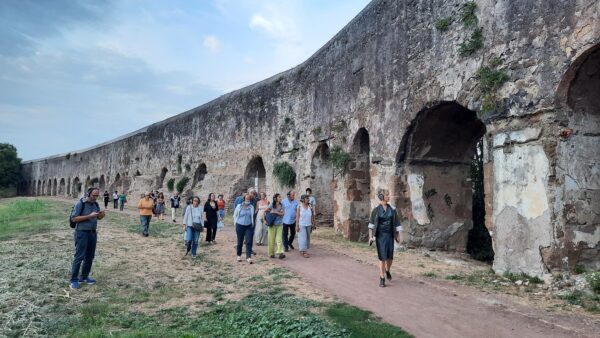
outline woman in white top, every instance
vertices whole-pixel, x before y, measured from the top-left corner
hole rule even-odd
[[[312,229],[312,225],[315,224],[314,214],[310,205],[309,204],[309,196],[303,194],[300,199],[301,203],[297,208],[296,217],[296,230],[298,234],[299,249],[301,254],[306,258],[310,257],[308,250],[310,247],[310,234]]]
[[[196,196],[192,198],[192,203],[190,206],[186,207],[183,219],[183,229],[185,232],[185,237],[186,255],[191,251],[192,258],[196,257],[197,249],[199,242],[199,237],[204,225],[204,208],[200,206],[200,198]]]
[[[267,237],[267,230],[268,228],[264,222],[264,214],[269,206],[269,201],[267,200],[266,193],[262,192],[260,194],[260,199],[257,203],[258,211],[256,217],[255,224],[255,228],[254,239],[257,245],[261,246],[265,244]]]

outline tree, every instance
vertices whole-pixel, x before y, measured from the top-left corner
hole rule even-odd
[[[0,143],[0,187],[15,187],[18,185],[21,176],[20,171],[21,159],[17,157],[17,152],[16,148],[12,145],[7,143]]]

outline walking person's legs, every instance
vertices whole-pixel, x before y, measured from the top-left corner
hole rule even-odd
[[[200,237],[200,232],[197,231],[192,228],[191,227],[192,233],[192,239],[191,252],[192,258],[196,257],[197,251],[198,245],[199,247]]]
[[[253,237],[254,231],[254,227],[250,226],[245,230],[246,248],[246,258],[248,262],[248,263],[252,264],[251,255],[252,257]]]
[[[208,243],[210,243],[212,238],[212,227],[210,222],[208,220],[206,223],[206,232],[205,241]]]
[[[116,199],[114,200],[113,201],[113,205],[114,209],[117,209],[118,207],[118,200]]]
[[[124,202],[121,202],[120,205],[120,211],[123,211],[124,207]]]
[[[304,254],[304,253],[307,249],[307,238],[306,233],[307,235],[306,227],[300,227],[298,234],[298,242],[300,253]]]
[[[275,229],[275,233],[276,245],[277,246],[276,250],[276,254],[278,254],[279,258],[283,258],[286,256],[282,253],[284,252],[282,236],[283,229],[282,231],[283,226],[281,225],[274,225],[273,228]]]
[[[288,241],[288,245],[290,249],[294,250],[293,242],[295,237],[296,231],[296,224],[294,223],[289,225],[290,233],[290,235]]]
[[[193,237],[194,236],[193,231],[194,231],[192,227],[186,227],[184,241],[186,249],[186,251],[185,255],[187,256],[190,252],[192,247]]]
[[[171,214],[172,218],[171,216],[173,222],[176,222],[175,213],[176,215],[176,210],[175,208],[171,208]]]
[[[217,223],[212,223],[212,234],[211,241],[213,244],[217,244],[215,242],[217,230],[218,230],[217,225]]]
[[[281,227],[282,229],[282,239],[284,251],[286,252],[289,250],[288,247],[288,229],[289,225],[284,223]]]
[[[268,227],[268,239],[267,237],[268,253],[269,257],[274,258],[275,253],[276,237],[277,232],[274,225],[270,227]]]
[[[237,240],[236,253],[239,262],[241,259],[242,249],[242,245],[244,240],[245,232],[242,225],[236,224],[236,230]]]

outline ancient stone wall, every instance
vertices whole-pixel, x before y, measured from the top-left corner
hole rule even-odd
[[[38,195],[57,194],[79,195],[83,188],[95,184],[106,190],[127,190],[134,195],[148,189],[166,189],[166,182],[186,176],[191,179],[184,190],[205,196],[211,191],[232,194],[251,185],[258,174],[259,187],[269,194],[288,191],[273,177],[273,165],[280,160],[292,163],[297,175],[296,190],[312,186],[327,212],[321,217],[325,223],[332,219],[337,230],[353,240],[365,240],[369,209],[376,204],[376,189],[389,188],[405,222],[404,239],[411,245],[464,251],[471,220],[468,164],[475,151],[474,145],[483,138],[486,223],[493,240],[495,271],[523,272],[536,275],[581,264],[591,269],[599,269],[600,215],[598,85],[599,78],[600,4],[594,0],[564,0],[476,0],[475,25],[463,24],[465,0],[375,0],[317,53],[300,66],[113,141],[82,151],[28,162],[22,167],[27,181],[19,188],[22,194]],[[335,145],[351,156],[344,174],[335,172],[326,159]],[[485,84],[482,68],[497,70],[497,86]]]

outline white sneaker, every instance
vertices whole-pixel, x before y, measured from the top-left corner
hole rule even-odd
[[[237,256],[237,261],[239,262],[243,261],[242,260],[241,256]]]

